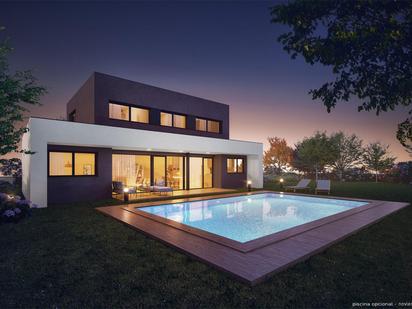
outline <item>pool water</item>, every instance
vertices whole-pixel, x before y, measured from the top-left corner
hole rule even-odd
[[[366,202],[344,200],[293,195],[286,195],[275,193],[262,193],[232,197],[163,205],[143,207],[138,208],[139,210],[168,219],[202,230],[243,243],[319,219],[367,204]]]

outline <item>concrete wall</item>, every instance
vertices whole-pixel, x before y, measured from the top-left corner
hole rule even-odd
[[[42,207],[46,207],[48,203],[47,192],[47,180],[48,176],[47,165],[47,155],[48,145],[63,145],[79,147],[95,147],[110,148],[118,150],[133,150],[140,151],[169,152],[201,154],[209,153],[213,155],[223,154],[234,155],[242,155],[247,157],[247,179],[252,181],[254,187],[259,188],[263,187],[263,169],[262,165],[263,145],[259,143],[203,137],[123,128],[63,121],[34,118],[30,118],[28,124],[29,132],[23,136],[23,148],[32,150],[36,153],[32,155],[23,155],[22,159],[23,175],[23,191],[25,196]]]

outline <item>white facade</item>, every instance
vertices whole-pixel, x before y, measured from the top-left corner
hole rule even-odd
[[[35,154],[22,156],[23,177],[22,182],[24,196],[41,207],[47,207],[47,179],[48,175],[47,166],[47,145],[58,145],[111,148],[117,150],[126,150],[164,152],[173,152],[210,154],[247,155],[247,179],[252,181],[252,187],[263,188],[263,144],[261,143],[213,138],[151,131],[107,126],[37,118],[30,118],[28,124],[29,132],[23,135],[22,148],[32,150]]]

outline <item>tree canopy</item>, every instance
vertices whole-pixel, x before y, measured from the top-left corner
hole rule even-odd
[[[305,170],[315,172],[316,180],[318,179],[318,173],[322,171],[328,165],[332,164],[336,160],[337,156],[337,152],[336,145],[332,139],[327,136],[325,132],[316,132],[312,137],[306,137],[295,145],[295,155],[293,163],[295,168],[301,170]]]
[[[386,170],[392,167],[396,158],[391,156],[388,151],[389,145],[384,145],[378,142],[374,142],[369,144],[364,150],[363,155],[363,161],[367,168],[375,172],[375,181],[378,182],[378,173]]]
[[[293,157],[293,149],[289,146],[284,138],[274,137],[269,137],[268,140],[269,144],[269,148],[264,154],[263,162],[266,169],[277,172],[282,172],[287,166],[291,164]]]
[[[4,155],[10,152],[18,151],[19,147],[19,143],[23,134],[28,131],[26,127],[20,128],[17,126],[24,118],[24,113],[29,110],[23,105],[34,105],[39,104],[40,97],[46,92],[45,88],[37,85],[36,78],[32,75],[31,71],[19,71],[12,74],[9,71],[7,55],[13,50],[5,39],[0,42],[0,155]],[[23,151],[30,153],[29,149]],[[0,28],[1,33],[4,28]]]
[[[363,151],[362,144],[362,140],[354,134],[350,135],[347,135],[342,132],[338,132],[331,135],[330,138],[336,150],[336,156],[334,160],[331,164],[331,167],[336,171],[338,175],[341,181],[346,170],[355,166],[361,160]]]
[[[282,34],[277,38],[293,59],[300,55],[310,64],[318,63],[331,67],[337,79],[325,83],[320,88],[310,90],[313,99],[320,99],[326,107],[329,113],[339,101],[348,101],[356,97],[360,100],[359,111],[374,111],[378,114],[403,106],[409,108],[412,104],[412,1],[397,1],[393,0],[381,1],[347,0],[312,1],[297,0],[275,5],[271,10],[272,22],[288,25],[292,30]],[[412,151],[412,108],[399,125],[397,135],[398,140],[408,149]]]

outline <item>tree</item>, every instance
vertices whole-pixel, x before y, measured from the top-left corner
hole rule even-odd
[[[295,168],[302,170],[311,171],[315,172],[315,179],[318,180],[318,173],[324,170],[326,166],[331,164],[336,161],[337,155],[336,145],[332,139],[327,136],[325,132],[317,132],[312,136],[304,139],[296,144],[295,156],[293,164]]]
[[[36,80],[30,71],[18,71],[13,74],[9,73],[7,57],[12,50],[9,46],[7,40],[0,41],[0,155],[4,155],[10,152],[17,151],[19,147],[19,143],[23,134],[27,132],[27,127],[19,128],[18,125],[24,118],[24,113],[28,111],[23,105],[37,105],[41,96],[46,92],[45,88],[40,86],[36,85]],[[21,150],[29,154],[30,150]],[[5,28],[0,28],[1,32]]]
[[[389,169],[394,166],[395,157],[391,157],[388,151],[389,145],[384,145],[378,142],[374,143],[370,143],[364,150],[363,155],[363,162],[367,168],[375,172],[375,182],[378,182],[378,173]]]
[[[335,145],[336,153],[337,155],[335,159],[331,164],[331,167],[336,171],[338,175],[340,180],[342,180],[344,174],[347,169],[352,168],[361,160],[362,152],[363,152],[362,145],[362,140],[354,134],[350,135],[346,135],[342,132],[337,132],[339,133],[332,134],[330,138]]]
[[[293,157],[293,149],[289,146],[284,138],[274,137],[269,137],[268,139],[269,145],[269,149],[264,152],[264,159],[263,157],[264,165],[266,170],[274,170],[279,173],[283,171],[287,166],[291,164]]]
[[[311,65],[318,63],[331,67],[336,77],[335,81],[327,82],[320,87],[309,92],[314,100],[320,99],[326,107],[328,112],[340,101],[348,101],[354,97],[361,101],[358,110],[373,111],[377,113],[393,110],[399,106],[410,106],[412,102],[412,1],[398,1],[394,0],[378,1],[348,0],[310,1],[297,0],[275,5],[271,10],[272,22],[290,26],[292,30],[279,36],[278,40],[294,60],[299,54]],[[407,149],[412,150],[412,108],[407,117],[398,127],[397,138]]]

